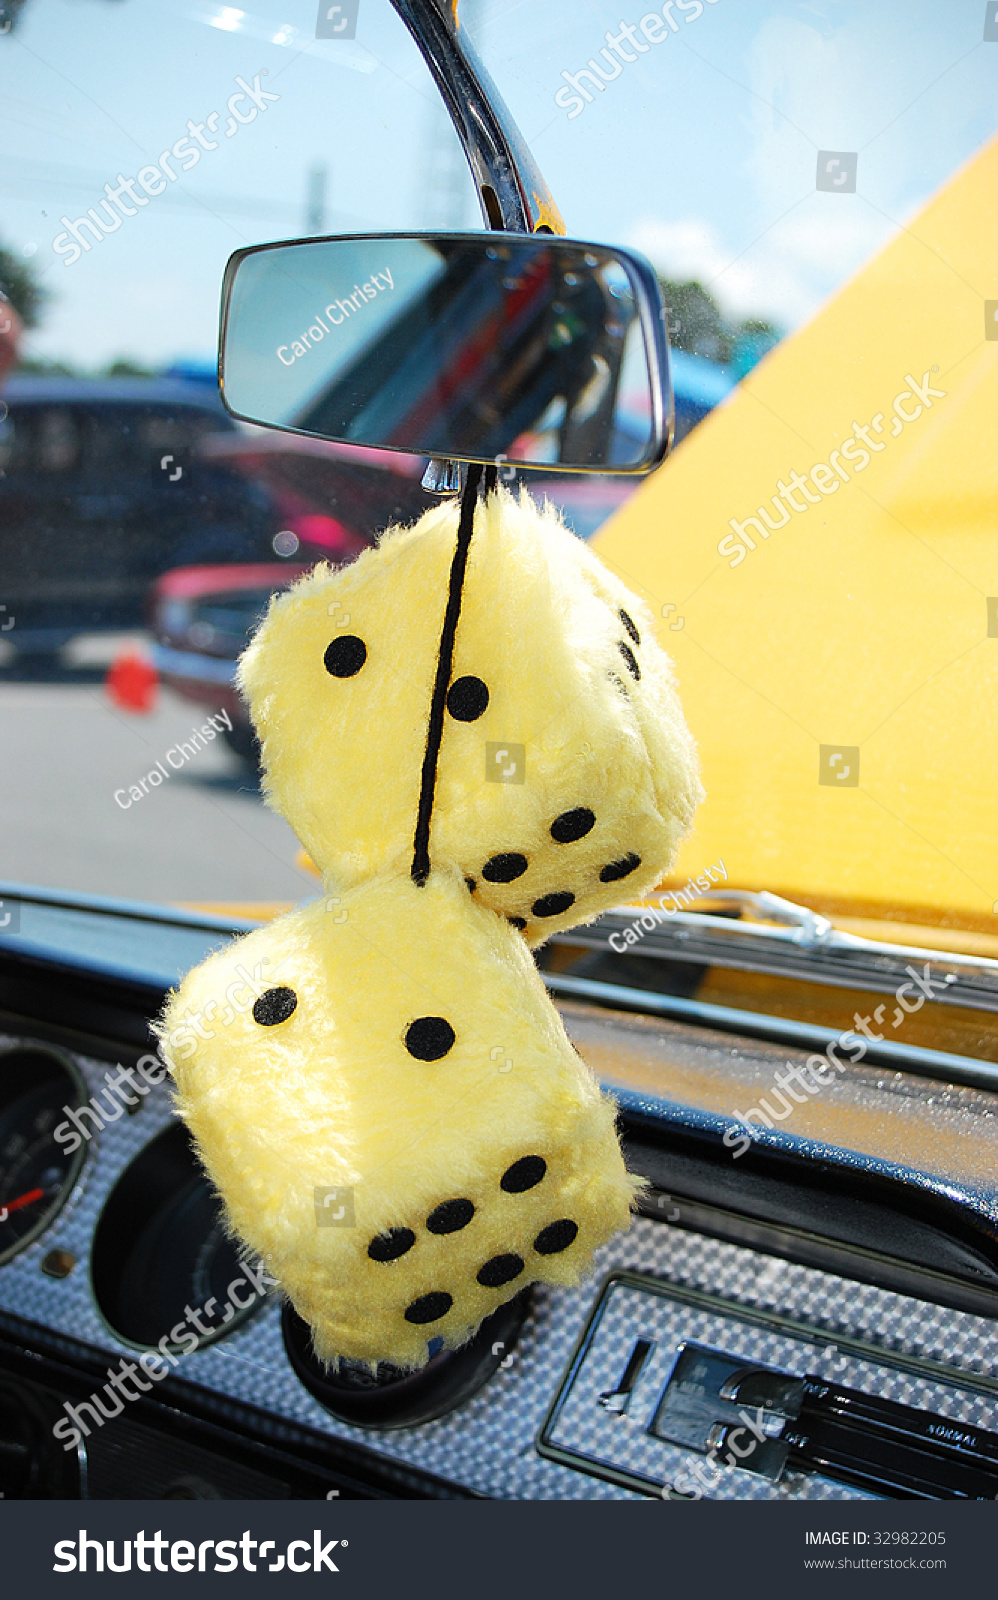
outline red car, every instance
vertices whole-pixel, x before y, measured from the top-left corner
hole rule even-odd
[[[246,761],[257,761],[256,742],[245,705],[235,686],[236,661],[266,610],[272,592],[289,587],[308,567],[301,565],[260,564],[235,566],[190,566],[167,573],[154,586],[151,603],[152,660],[160,680],[185,698],[228,715],[232,727],[222,732],[229,746]]]
[[[273,542],[283,561],[271,563],[187,565],[164,574],[152,588],[149,620],[154,639],[152,659],[160,680],[189,700],[227,714],[233,726],[223,737],[241,757],[255,763],[258,751],[246,708],[235,687],[235,664],[265,611],[271,594],[290,585],[317,560],[348,561],[373,541],[375,534],[393,521],[413,521],[435,498],[421,488],[422,458],[260,431],[208,439],[203,449],[264,485],[281,510],[285,525]],[[557,503],[578,535],[588,537],[632,494],[634,485],[623,479],[531,475],[531,492]]]

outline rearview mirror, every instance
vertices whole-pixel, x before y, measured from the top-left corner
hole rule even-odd
[[[671,440],[673,416],[665,316],[650,264],[634,254],[550,236],[474,232],[470,234],[360,235],[260,246],[236,252],[228,262],[223,289],[219,376],[223,400],[234,417],[329,440],[444,458],[605,472],[644,473],[663,459]]]

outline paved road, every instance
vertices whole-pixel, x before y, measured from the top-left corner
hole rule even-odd
[[[315,880],[293,866],[298,844],[289,826],[265,808],[252,777],[219,737],[125,811],[115,800],[115,789],[127,790],[160,761],[169,770],[166,753],[206,719],[196,706],[163,692],[154,713],[136,716],[113,707],[95,673],[78,672],[74,681],[47,684],[0,681],[0,879],[159,902],[297,900],[316,890]]]

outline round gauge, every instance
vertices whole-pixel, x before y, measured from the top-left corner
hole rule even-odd
[[[127,1343],[154,1348],[165,1336],[172,1347],[186,1353],[231,1331],[255,1312],[265,1299],[265,1286],[253,1267],[247,1267],[239,1244],[227,1231],[221,1203],[199,1165],[184,1127],[178,1122],[151,1141],[127,1167],[107,1198],[94,1238],[91,1267],[95,1297],[107,1324]]]
[[[87,1147],[82,1141],[72,1152],[54,1136],[69,1113],[87,1100],[84,1082],[71,1057],[56,1048],[39,1044],[0,1047],[0,1265],[28,1246],[52,1223],[74,1186],[84,1162]]]

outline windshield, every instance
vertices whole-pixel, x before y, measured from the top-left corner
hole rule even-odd
[[[648,13],[574,0],[462,0],[459,15],[506,99],[574,237],[642,250],[662,282],[674,352],[678,446],[646,483],[530,477],[655,614],[700,751],[707,797],[672,878],[682,888],[720,861],[726,887],[772,891],[868,925],[894,918],[998,933],[994,714],[998,643],[994,449],[996,305],[994,46],[978,0],[937,5],[675,0]],[[214,377],[220,280],[231,251],[266,241],[338,233],[481,227],[474,186],[439,96],[389,0],[240,8],[159,0],[27,0],[7,7],[0,37],[0,403],[0,878],[147,901],[252,910],[298,900],[316,888],[292,831],[261,799],[253,732],[233,681],[234,665],[273,593],[319,560],[350,561],[391,520],[414,520],[429,504],[420,460],[237,425],[221,406]]]

